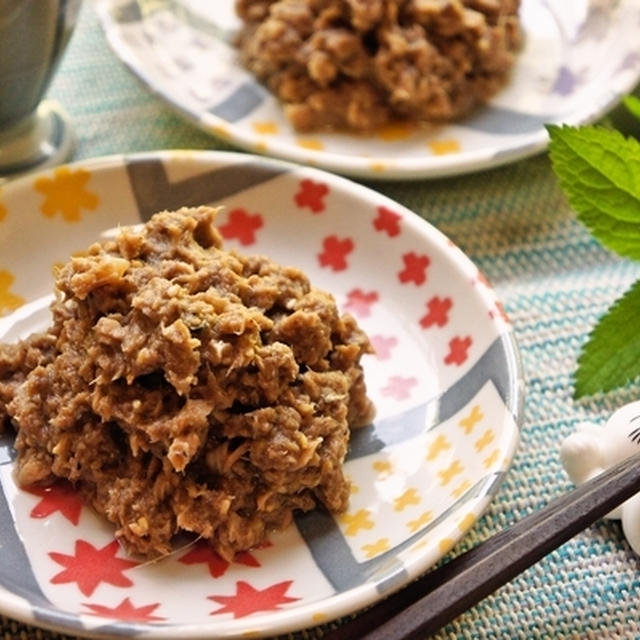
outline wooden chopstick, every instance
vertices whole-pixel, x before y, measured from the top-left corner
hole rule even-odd
[[[640,491],[640,452],[623,461],[584,484],[551,502],[545,507],[537,511],[424,576],[323,636],[323,640],[408,640],[427,637],[578,533],[633,495]]]

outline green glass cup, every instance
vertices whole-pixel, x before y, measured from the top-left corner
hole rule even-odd
[[[81,0],[0,0],[0,180],[43,167],[60,163],[67,159],[73,150],[74,136],[68,117],[60,105],[52,101],[43,99],[76,24]]]

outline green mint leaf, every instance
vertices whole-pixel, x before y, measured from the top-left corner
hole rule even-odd
[[[640,310],[640,281],[637,281],[622,297],[617,300],[599,320],[582,349],[575,374],[575,398],[601,391],[606,392],[623,385],[640,375],[640,332],[636,323]]]
[[[640,99],[632,95],[628,95],[623,98],[623,103],[629,112],[637,118],[640,119]]]
[[[595,126],[576,127],[547,125],[551,140],[549,150],[553,168],[570,205],[576,212],[579,218],[602,244],[623,256],[640,260],[640,143],[633,138],[626,138],[618,131]]]

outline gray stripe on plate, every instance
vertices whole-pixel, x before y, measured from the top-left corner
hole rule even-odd
[[[237,89],[224,100],[208,110],[210,113],[228,122],[235,122],[247,116],[263,103],[268,94],[265,89],[254,81],[248,81],[239,86]]]
[[[466,128],[496,135],[514,135],[534,133],[539,131],[544,124],[555,120],[559,116],[546,114],[532,114],[497,106],[485,106],[458,124]]]
[[[0,484],[0,584],[10,592],[25,598],[28,602],[48,603],[36,579],[24,545],[16,530],[13,516],[1,483]],[[13,446],[13,434],[5,434],[0,437],[0,459],[2,464],[6,464],[14,459],[15,453]]]
[[[504,472],[494,472],[481,479],[458,500],[427,525],[400,544],[370,560],[358,562],[332,516],[322,510],[311,511],[295,517],[295,524],[306,543],[317,566],[337,592],[344,592],[361,584],[366,581],[374,580],[378,591],[383,595],[406,581],[407,575],[405,568],[397,557],[398,553],[410,547],[450,516],[452,512],[471,500],[489,495],[497,486],[504,476]]]
[[[507,334],[499,336],[465,375],[458,380],[444,393],[402,413],[376,421],[371,425],[352,431],[349,452],[347,459],[351,460],[376,453],[387,447],[412,438],[435,427],[449,418],[465,407],[488,381],[492,383],[505,404],[514,414],[518,412],[518,390],[514,385],[513,370],[509,365],[509,355],[512,351],[511,337]]]
[[[126,159],[126,168],[131,186],[138,208],[141,220],[146,221],[157,211],[177,209],[183,206],[195,206],[211,204],[273,179],[291,170],[287,166],[260,162],[253,160],[206,171],[200,174],[174,182],[169,181],[165,167],[160,159]]]

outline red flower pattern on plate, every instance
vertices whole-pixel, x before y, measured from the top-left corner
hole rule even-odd
[[[321,266],[330,268],[336,271],[342,271],[348,268],[347,256],[354,250],[354,242],[349,238],[340,239],[335,235],[329,235],[323,241],[323,251],[317,255]]]
[[[186,565],[199,564],[207,564],[210,575],[214,578],[218,578],[225,574],[232,563],[224,559],[209,545],[205,542],[201,542],[196,543],[187,553],[179,558],[179,562]],[[261,567],[260,563],[254,555],[248,551],[237,553],[232,562],[251,567]]]
[[[115,607],[111,607],[99,604],[83,603],[85,607],[90,610],[90,615],[94,615],[109,618],[126,621],[147,622],[156,622],[165,620],[164,617],[152,615],[161,603],[154,603],[137,607],[134,606],[128,597],[119,602],[121,603]]]
[[[428,312],[420,320],[420,326],[424,328],[428,328],[434,325],[441,327],[445,326],[449,320],[449,313],[453,305],[451,297],[441,298],[438,296],[433,296],[427,303]]]
[[[404,267],[399,273],[398,277],[401,283],[413,283],[417,285],[423,284],[427,279],[427,269],[431,262],[428,256],[417,254],[412,251],[402,256]]]
[[[505,323],[510,323],[510,318],[509,318],[503,305],[500,301],[496,300],[494,309],[490,310],[489,314],[491,318],[501,318]]]
[[[57,552],[50,552],[49,556],[57,563],[66,568],[49,580],[53,584],[76,583],[80,591],[86,596],[90,596],[99,585],[104,582],[119,587],[128,587],[134,584],[128,577],[122,575],[124,571],[138,565],[139,563],[116,556],[120,548],[116,539],[102,548],[98,549],[85,540],[80,539],[75,542],[75,555],[69,555]]]
[[[385,233],[390,237],[394,237],[400,234],[401,229],[400,227],[401,215],[384,206],[380,206],[377,210],[378,215],[374,220],[373,225],[376,230]]]
[[[45,487],[30,487],[25,490],[30,493],[40,497],[41,499],[33,508],[30,513],[31,518],[45,518],[57,512],[58,512],[76,527],[78,524],[83,506],[83,500],[79,494],[70,483],[60,480],[52,485]]]
[[[391,376],[388,381],[387,385],[381,389],[383,395],[392,397],[398,400],[403,400],[410,397],[412,388],[417,385],[418,381],[415,377]]]
[[[368,317],[371,313],[371,306],[379,300],[379,294],[375,291],[366,292],[359,288],[355,288],[347,293],[347,300],[344,307],[356,315],[363,317]]]
[[[374,335],[370,337],[370,341],[375,351],[376,357],[380,360],[386,360],[390,358],[392,350],[397,344],[398,342],[397,338],[393,336]]]
[[[449,341],[449,351],[444,359],[444,363],[448,365],[454,364],[460,366],[468,359],[468,351],[472,344],[472,338],[468,336],[461,338],[457,336]]]
[[[510,324],[510,320],[502,303],[498,300],[494,300],[494,307],[489,310],[489,316],[493,319],[500,319],[506,323]],[[492,286],[485,274],[478,269],[476,276],[472,281],[473,286],[480,284],[484,285],[488,290],[492,291]]]
[[[244,617],[257,612],[272,611],[278,610],[283,605],[297,601],[300,598],[287,596],[286,594],[293,581],[287,580],[270,586],[261,590],[244,581],[237,581],[236,586],[236,593],[230,596],[226,595],[218,595],[208,596],[209,599],[224,606],[211,612],[211,616],[226,613],[232,613],[234,618]]]
[[[227,222],[217,228],[225,239],[237,239],[242,245],[246,246],[255,243],[256,239],[256,233],[263,225],[263,218],[259,213],[251,214],[242,208],[237,208],[229,211]]]
[[[325,198],[329,192],[329,188],[326,184],[315,182],[310,179],[303,179],[300,183],[298,192],[294,196],[295,203],[301,208],[308,208],[314,213],[319,213],[325,210],[326,206],[325,202]]]
[[[475,286],[476,283],[480,283],[482,284],[486,287],[490,289],[491,285],[484,273],[479,270],[478,271],[474,280],[472,280],[472,284]]]

